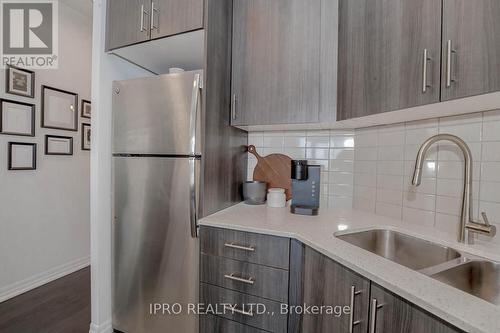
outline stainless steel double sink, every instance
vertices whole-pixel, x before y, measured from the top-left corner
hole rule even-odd
[[[442,282],[494,304],[500,305],[500,264],[458,251],[454,249],[394,231],[385,229],[376,229],[365,231],[355,232],[335,235],[340,239],[392,261],[422,273]]]

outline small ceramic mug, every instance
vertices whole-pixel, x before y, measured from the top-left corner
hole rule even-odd
[[[277,208],[281,208],[286,206],[286,200],[285,189],[279,188],[270,188],[269,190],[268,188],[267,201],[267,206],[270,207]]]

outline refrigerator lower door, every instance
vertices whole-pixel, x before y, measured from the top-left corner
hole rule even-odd
[[[198,332],[198,317],[187,313],[188,303],[198,303],[198,283],[199,246],[198,239],[191,235],[190,216],[192,209],[192,192],[193,168],[199,172],[199,160],[191,158],[145,157],[114,157],[114,211],[115,219],[113,225],[113,328],[126,333]],[[150,311],[160,304],[163,310],[167,305],[170,310],[178,303],[182,308],[182,313],[176,314]]]

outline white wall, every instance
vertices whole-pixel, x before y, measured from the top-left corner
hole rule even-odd
[[[117,57],[104,53],[105,34],[106,0],[95,0],[93,11],[92,98],[94,116],[92,120],[91,182],[91,302],[92,322],[90,326],[90,333],[111,333],[111,241],[112,205],[112,140],[112,119],[111,115],[112,97],[112,81],[138,77],[152,76],[151,74]]]
[[[59,5],[59,70],[36,70],[35,99],[5,94],[5,70],[0,70],[0,97],[36,104],[36,138],[0,134],[0,301],[68,272],[83,267],[89,263],[90,243],[89,231],[90,225],[89,152],[80,150],[80,123],[78,132],[65,131],[40,128],[40,101],[41,85],[44,84],[78,93],[80,98],[90,99],[91,91],[91,18],[83,15],[67,6],[60,0]],[[8,141],[37,142],[37,171],[7,171],[7,145]],[[44,140],[45,134],[72,136],[74,140],[74,156],[44,156]]]

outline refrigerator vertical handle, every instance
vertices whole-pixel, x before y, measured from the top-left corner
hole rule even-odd
[[[190,117],[190,152],[192,155],[196,155],[196,142],[197,126],[197,122],[198,114],[197,113],[200,93],[201,85],[201,74],[195,74],[193,85],[191,104]]]
[[[192,238],[197,238],[197,197],[197,175],[196,164],[197,160],[196,157],[190,157],[189,160],[190,173],[189,190],[189,197],[190,205],[189,203],[190,215],[190,228]]]

